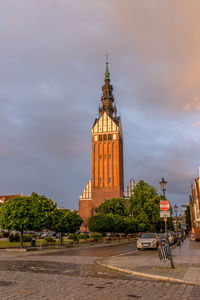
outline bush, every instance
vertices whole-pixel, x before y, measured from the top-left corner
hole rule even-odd
[[[102,235],[101,234],[96,232],[92,232],[90,236],[91,238],[96,239],[101,239],[102,237]]]
[[[54,241],[53,237],[49,236],[47,236],[46,238],[45,236],[45,240],[44,238],[45,242],[49,243],[47,242],[54,242]]]
[[[16,233],[14,238],[15,242],[19,242],[20,240],[20,235],[17,233]]]
[[[3,233],[0,233],[0,238],[3,238]]]
[[[9,238],[9,242],[19,242],[20,241],[20,237],[18,233],[14,234],[10,234],[8,240]]]
[[[141,232],[147,231],[146,230],[146,224],[142,223],[139,223],[138,226],[138,231]]]
[[[10,234],[8,238],[9,238],[9,242],[14,242],[15,240],[15,235],[14,234]]]
[[[77,241],[79,237],[78,236],[77,234],[73,233],[69,233],[68,235],[68,239],[75,241]]]
[[[82,233],[79,235],[79,239],[88,239],[89,237],[90,236],[86,233]]]
[[[9,236],[9,232],[3,232],[3,236],[4,238],[8,238]]]
[[[23,237],[23,242],[31,242],[32,240],[32,235],[24,234]]]

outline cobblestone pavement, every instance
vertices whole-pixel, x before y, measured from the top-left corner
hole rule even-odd
[[[94,245],[72,249],[46,251],[30,253],[31,252],[22,253],[16,252],[8,253],[5,251],[1,250],[0,261],[0,299],[5,300],[9,299],[30,300],[46,299],[59,300],[69,299],[70,300],[93,300],[142,299],[146,300],[167,299],[185,299],[196,300],[200,299],[200,286],[196,286],[181,284],[173,284],[136,277],[113,271],[107,269],[95,264],[96,259],[110,255],[116,255],[124,252],[128,252],[135,249],[135,243],[129,243],[117,245]]]

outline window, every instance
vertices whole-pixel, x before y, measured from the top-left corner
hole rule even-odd
[[[102,141],[102,135],[99,135],[99,141]]]
[[[102,178],[100,178],[100,184],[102,182]]]
[[[102,157],[100,154],[100,161]]]
[[[109,154],[109,158],[111,158],[111,154]]]
[[[104,156],[106,160],[106,153]]]
[[[110,134],[108,134],[108,140],[112,140],[112,135]]]
[[[109,177],[109,182],[111,182],[111,177]]]
[[[107,135],[104,135],[103,138],[105,140],[107,140]]]

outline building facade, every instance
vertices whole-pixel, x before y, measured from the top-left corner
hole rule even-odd
[[[124,187],[123,149],[123,136],[120,116],[117,116],[117,111],[113,94],[113,88],[110,82],[110,74],[108,68],[108,62],[106,62],[106,69],[104,83],[102,87],[101,105],[99,108],[99,117],[95,119],[92,129],[92,178],[88,183],[83,192],[79,198],[79,214],[84,221],[84,224],[80,230],[87,230],[87,222],[90,216],[95,213],[95,208],[102,204],[107,199],[114,197],[123,197]]]
[[[199,177],[195,178],[193,184],[191,184],[191,188],[190,205],[190,210],[191,220],[192,232],[200,237],[200,167],[199,169]]]

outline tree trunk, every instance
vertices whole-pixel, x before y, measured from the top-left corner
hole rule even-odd
[[[63,244],[63,240],[62,231],[60,234],[60,238],[61,246]]]
[[[21,231],[20,238],[20,248],[23,248],[23,231]]]

